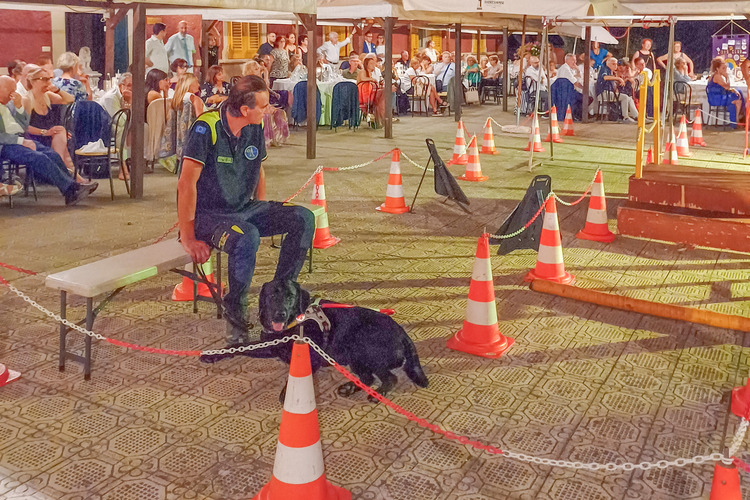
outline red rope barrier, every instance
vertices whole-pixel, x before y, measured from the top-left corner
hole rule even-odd
[[[36,275],[39,273],[25,269],[14,266],[4,263],[0,262],[0,267],[1,267],[29,275]]]

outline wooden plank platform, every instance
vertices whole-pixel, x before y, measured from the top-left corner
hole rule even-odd
[[[679,165],[651,165],[645,165],[642,178],[630,177],[629,188],[629,201],[638,203],[698,210],[744,216],[750,216],[750,172],[743,172],[719,169],[694,167]]]
[[[618,208],[618,230],[620,234],[665,241],[745,252],[750,252],[750,218],[733,217],[725,218],[708,217],[695,215],[699,212],[684,212],[657,207],[628,203]]]

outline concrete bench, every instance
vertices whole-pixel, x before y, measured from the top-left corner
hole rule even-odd
[[[177,239],[172,239],[110,257],[64,271],[50,275],[46,278],[45,286],[60,291],[61,317],[66,318],[68,293],[86,298],[86,318],[79,324],[85,324],[85,328],[91,332],[95,318],[111,299],[127,286],[167,271],[173,270],[183,274],[182,268],[193,262]],[[67,351],[66,338],[70,328],[60,323],[59,356],[59,370],[64,371],[65,361],[69,359],[80,362],[84,365],[84,379],[89,380],[91,372],[91,337],[87,335],[84,340],[84,356]],[[216,283],[222,283],[222,252],[217,252],[216,264]],[[317,217],[324,212],[324,207],[302,203],[294,203],[309,209]],[[218,319],[222,317],[221,299],[222,287],[218,286],[218,296],[210,301],[216,303]],[[197,300],[203,300],[197,293],[197,282],[194,281],[193,298],[193,312],[197,314]],[[107,294],[105,298],[94,308],[94,298]],[[312,272],[313,248],[309,254],[309,272]],[[193,276],[197,272],[194,265]]]

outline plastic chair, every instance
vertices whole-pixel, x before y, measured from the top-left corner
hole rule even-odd
[[[709,106],[709,115],[706,121],[706,126],[710,125],[713,118],[713,125],[720,126],[726,129],[731,124],[730,122],[736,121],[736,109],[732,101],[734,94],[730,95],[720,87],[708,85],[706,88],[707,98]]]

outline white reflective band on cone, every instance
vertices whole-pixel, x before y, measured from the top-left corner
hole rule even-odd
[[[604,197],[603,183],[594,183],[592,190],[592,196]]]
[[[286,394],[284,404],[284,410],[291,413],[298,414],[307,414],[316,409],[316,405],[314,388],[312,374],[305,377],[297,377],[289,375],[288,380]]]
[[[402,185],[394,185],[388,184],[386,193],[386,197],[393,198],[403,198],[403,189]]]
[[[392,162],[391,165],[390,170],[390,174],[401,174],[400,167],[400,162]]]
[[[326,199],[325,192],[325,186],[323,185],[319,185],[314,187],[313,192],[313,199],[325,200]]]
[[[551,247],[543,245],[539,246],[538,256],[537,260],[542,263],[549,264],[558,264],[563,263],[563,259],[562,248],[559,246]]]
[[[475,258],[473,266],[472,275],[472,280],[477,281],[492,281],[491,263],[491,259],[487,258]]]
[[[608,224],[608,219],[606,211],[602,210],[594,209],[589,209],[587,219],[588,222],[599,224]]]
[[[543,228],[548,230],[552,230],[559,231],[559,226],[556,214],[554,215],[550,214],[550,215],[545,214],[543,222]]]
[[[324,471],[324,466],[321,443],[319,441],[309,447],[297,448],[288,447],[279,442],[277,446],[273,472],[273,476],[278,480],[287,484],[306,484],[314,481],[323,475]]]
[[[490,302],[478,302],[468,298],[466,313],[466,321],[475,325],[490,326],[497,323],[497,317],[496,304],[494,301]]]

